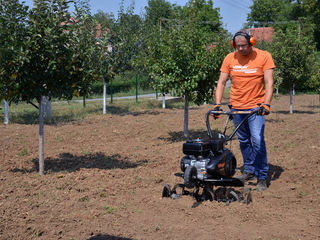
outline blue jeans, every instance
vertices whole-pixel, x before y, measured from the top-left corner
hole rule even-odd
[[[267,155],[264,137],[265,121],[265,116],[252,115],[238,130],[236,134],[239,141],[244,163],[244,171],[248,173],[254,173],[259,180],[264,180],[267,178],[269,167],[267,161]],[[237,114],[233,115],[233,119],[235,127],[248,115],[242,114]],[[256,110],[257,108],[252,109],[245,109],[248,110]],[[240,111],[242,110],[232,109],[233,110]]]

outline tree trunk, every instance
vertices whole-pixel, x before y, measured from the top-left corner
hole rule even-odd
[[[106,114],[107,110],[106,112],[106,100],[107,102],[106,96],[106,92],[107,86],[106,79],[104,78],[103,93],[103,114]]]
[[[43,96],[40,98],[39,105],[39,173],[40,175],[44,175],[44,111],[45,109],[44,102],[49,102],[50,104],[50,116],[51,114],[51,103],[47,97]],[[33,4],[34,8],[37,8],[37,0],[33,0]]]
[[[292,87],[293,95],[295,95],[295,84],[293,84],[293,89]]]
[[[9,118],[8,107],[8,103],[5,99],[4,102],[4,124],[9,124]]]
[[[83,96],[83,108],[87,107],[86,106],[86,98],[87,97]]]
[[[188,116],[189,106],[188,97],[186,94],[185,99],[184,115],[184,135],[186,139],[189,139],[188,124]]]
[[[43,105],[43,99],[47,98],[44,96],[40,98],[39,105],[39,173],[40,175],[44,175],[44,121],[43,112],[43,108],[42,103]]]
[[[52,111],[51,100],[50,102],[49,97],[42,97],[42,105],[41,103],[43,110],[43,118],[46,120],[51,120],[52,118]]]
[[[293,87],[292,87],[289,92],[290,96],[290,114],[293,114]]]
[[[165,98],[165,94],[163,94],[162,103],[162,108],[165,109],[166,107]]]

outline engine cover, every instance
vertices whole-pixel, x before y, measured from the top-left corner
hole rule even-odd
[[[236,159],[234,155],[230,150],[226,149],[222,152],[222,153],[213,157],[207,164],[206,169],[208,173],[208,174],[219,177],[227,177],[227,178],[231,177],[235,174],[236,166]]]
[[[196,157],[194,155],[190,155],[184,156],[181,160],[181,169],[184,173],[188,166],[195,166],[197,170],[197,178],[201,180],[208,178],[214,178],[216,179],[225,177],[228,178],[232,177],[235,173],[236,167],[236,158],[230,150],[226,149],[218,154],[209,153],[207,157],[200,156]]]
[[[183,153],[187,155],[200,156],[208,156],[210,152],[211,148],[211,145],[209,141],[205,141],[198,139],[194,140],[192,140],[188,141],[183,144]]]
[[[191,140],[188,141],[183,144],[183,153],[187,155],[192,155],[196,157],[200,156],[207,157],[211,150],[214,154],[215,153],[223,151],[225,143],[225,139],[224,138],[221,138],[217,139],[207,139],[203,140],[199,139]]]

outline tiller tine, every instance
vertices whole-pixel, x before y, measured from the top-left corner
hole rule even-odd
[[[187,195],[191,193],[185,189],[185,185],[183,184],[176,184],[171,191],[169,184],[164,184],[164,187],[162,193],[162,197],[171,197],[172,199],[176,199],[181,197],[183,195]],[[181,188],[181,194],[177,194],[177,188]]]
[[[170,197],[171,195],[171,190],[169,185],[167,184],[162,184],[164,185],[162,193],[162,197]]]
[[[246,204],[250,204],[248,203],[252,202],[252,197],[251,188],[244,188],[242,191],[242,198],[243,198],[241,202]]]

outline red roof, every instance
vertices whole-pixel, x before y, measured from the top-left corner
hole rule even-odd
[[[264,27],[262,28],[250,28],[249,30],[251,35],[252,35],[256,38],[257,42],[260,41],[272,42],[272,38],[274,34],[274,29],[271,27]]]
[[[105,34],[109,32],[109,29],[105,28],[107,29],[101,29],[101,25],[102,24],[98,23],[95,28],[96,30],[96,36],[94,37],[99,38],[103,37],[102,36],[102,33],[106,33]]]
[[[63,26],[66,25],[71,25],[75,23],[78,23],[79,20],[76,19],[72,16],[71,16],[68,21],[63,22],[59,25]]]
[[[102,37],[102,33],[108,33],[109,31],[109,29],[101,29],[101,25],[102,24],[98,23],[95,28],[96,31],[95,38],[100,38]],[[69,20],[61,23],[60,25],[62,26],[67,25],[71,25],[79,22],[79,20],[74,18],[72,15]]]

